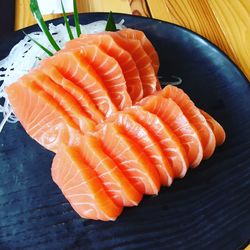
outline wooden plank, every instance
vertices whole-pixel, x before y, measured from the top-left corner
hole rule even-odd
[[[250,54],[250,7],[249,0],[222,1],[209,0],[209,4],[214,13],[214,15],[225,35],[229,44],[230,44],[234,51],[234,57],[236,58],[239,65],[249,79],[250,79],[250,60],[249,62]]]
[[[246,250],[250,250],[250,244],[244,249]]]
[[[79,12],[108,12],[110,11],[122,13],[125,13],[132,14],[129,2],[129,0],[77,0],[77,4],[78,6]]]
[[[240,4],[242,4],[243,5],[245,10],[247,11],[249,17],[250,15],[250,2],[247,0],[240,0]],[[250,247],[250,244],[249,245]]]
[[[15,30],[19,30],[20,29],[37,23],[33,16],[30,10],[29,5],[30,0],[16,0],[15,5],[16,6],[15,11]],[[48,20],[60,17],[63,16],[60,14],[55,14],[51,15],[45,15],[43,19]]]
[[[246,30],[246,26],[250,27],[248,20],[250,16],[246,17],[246,13],[249,13],[249,6],[246,8],[248,0],[233,0],[229,1],[207,0],[200,1],[194,0],[158,0],[157,3],[153,0],[147,0],[152,17],[160,19],[174,23],[190,29],[198,33],[207,38],[214,43],[227,54],[228,54],[235,63],[240,66],[245,73],[250,79],[250,72],[246,65],[246,49],[241,49],[239,45],[242,39],[249,39],[249,35],[247,35],[245,31],[245,38],[239,37],[236,35],[238,30]],[[232,17],[230,13],[233,7],[235,10],[233,15],[235,20],[233,27],[231,27]],[[238,23],[238,19],[240,19],[243,11],[244,21]],[[237,56],[239,55],[245,54],[245,58]],[[223,11],[225,7],[228,11]]]
[[[22,28],[33,24],[36,22],[32,15],[27,6],[29,6],[29,0],[16,0],[15,3],[15,30],[21,29]]]
[[[129,0],[87,0],[89,1],[83,0],[77,0],[78,7],[79,13],[88,12],[108,12],[110,11],[122,13],[126,13],[130,14],[132,13]],[[16,0],[15,19],[15,30],[17,30],[31,25],[36,23],[36,22],[30,11],[29,6],[29,4],[30,0]],[[53,14],[51,15],[45,15],[43,19],[48,20],[62,16],[62,14]]]
[[[149,17],[151,16],[149,11],[148,8],[146,1],[147,0],[129,0],[131,11],[133,15],[145,16]]]
[[[149,7],[153,17],[157,18],[177,24],[190,29],[204,36],[216,44],[222,49],[228,53],[231,53],[231,48],[228,46],[227,41],[224,35],[214,17],[213,13],[210,8],[206,1],[186,0],[181,1],[175,0],[168,1],[166,0],[160,0],[162,6],[158,7],[156,13],[155,1],[149,0]],[[153,13],[151,10],[151,8],[155,9]]]
[[[148,7],[152,17],[155,18],[166,21],[174,23],[174,21],[170,12],[169,13],[169,9],[166,4],[165,0],[158,0],[156,4],[156,1],[154,0],[147,0]]]

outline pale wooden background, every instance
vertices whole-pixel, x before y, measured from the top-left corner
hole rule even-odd
[[[110,11],[151,17],[163,20],[186,27],[198,33],[207,38],[219,47],[239,66],[246,76],[250,79],[250,0],[78,0],[78,6],[79,12],[87,12]],[[16,11],[15,28],[16,30],[36,23],[29,10],[29,0],[16,0]],[[62,15],[57,14],[55,15],[49,15],[45,17],[48,20]]]

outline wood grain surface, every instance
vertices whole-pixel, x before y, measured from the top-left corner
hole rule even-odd
[[[226,1],[218,0],[157,0],[85,0],[77,0],[79,12],[93,12],[110,11],[151,17],[177,24],[192,30],[205,37],[214,43],[221,49],[239,66],[249,80],[250,78],[250,0],[228,0]],[[35,23],[35,20],[32,16],[29,10],[29,0],[16,0],[16,8],[15,29],[17,30]],[[48,20],[62,16],[59,14],[53,15],[46,15],[44,19]]]
[[[124,0],[91,0],[85,1],[87,0],[77,0],[78,11],[81,13],[88,12],[107,12],[111,11],[115,12],[122,13],[132,14],[130,3],[132,1]],[[15,0],[16,2],[15,26],[15,30],[18,30],[36,23],[36,21],[32,15],[32,14],[29,9],[29,4],[30,0]],[[46,15],[44,20],[48,20],[62,16],[61,14],[53,14],[51,15]],[[139,6],[138,4],[135,6]]]
[[[211,41],[224,51],[243,71],[250,80],[250,63],[249,59],[250,53],[250,0],[229,0],[225,1],[219,0],[204,0],[200,1],[196,0],[158,0],[156,5],[156,0],[147,0],[148,5],[151,12],[152,17],[160,19],[177,24],[190,29],[205,37]]]
[[[144,16],[151,17],[150,11],[149,11],[146,0],[129,0],[130,5],[132,14],[135,15],[139,15]]]
[[[234,61],[239,65],[241,69],[245,72],[249,80],[250,78],[250,24],[250,1],[248,0],[222,1],[210,0],[209,2],[211,10],[212,10],[221,30],[224,34],[226,39],[225,44],[232,49],[229,54]]]
[[[121,13],[126,13],[131,14],[131,9],[128,0],[104,0],[88,0],[90,1],[82,0],[77,0],[77,4],[78,6],[79,12],[107,12],[111,11]]]
[[[35,18],[33,17],[31,12],[30,11],[29,6],[30,0],[16,0],[15,7],[15,30],[18,30],[25,27],[35,24],[36,22]],[[44,16],[45,21],[46,20],[50,20],[54,18],[57,18],[63,16],[60,14],[51,14],[53,15],[48,15]]]

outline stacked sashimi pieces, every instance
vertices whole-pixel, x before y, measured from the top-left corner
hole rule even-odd
[[[152,44],[141,31],[128,29],[115,32],[108,32],[92,35],[84,35],[67,43],[65,48],[49,58],[41,62],[40,66],[21,78],[6,89],[10,101],[16,115],[29,135],[46,148],[56,153],[52,166],[52,177],[74,209],[81,217],[98,220],[115,220],[120,214],[124,206],[137,206],[144,195],[157,195],[161,186],[170,186],[175,178],[180,178],[184,177],[189,167],[197,167],[203,159],[208,159],[214,152],[216,145],[221,145],[225,139],[225,133],[221,125],[205,112],[197,108],[187,95],[179,88],[169,85],[161,91],[157,76],[159,65],[158,56]]]

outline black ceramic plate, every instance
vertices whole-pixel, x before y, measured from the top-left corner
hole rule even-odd
[[[241,72],[224,54],[208,41],[193,33],[180,27],[161,21],[126,15],[114,15],[116,21],[124,19],[127,26],[145,31],[146,35],[151,39],[159,54],[161,62],[160,75],[168,76],[175,75],[180,76],[183,80],[182,88],[188,93],[198,106],[213,115],[223,126],[227,133],[227,139],[224,145],[217,149],[212,158],[203,162],[198,169],[190,170],[184,179],[175,181],[171,188],[162,188],[157,197],[145,197],[138,207],[127,208],[116,222],[101,222],[81,219],[72,209],[50,177],[50,167],[53,155],[40,146],[30,138],[19,124],[6,126],[0,137],[0,249],[154,249],[240,249],[247,245],[250,237],[250,117],[250,84]],[[23,36],[21,32],[16,32],[9,38],[1,41],[0,56],[4,57],[15,43]],[[107,14],[85,14],[80,16],[81,23],[87,23],[101,19],[106,19]],[[26,29],[26,33],[38,29],[37,25]],[[59,23],[61,19],[54,22]]]

